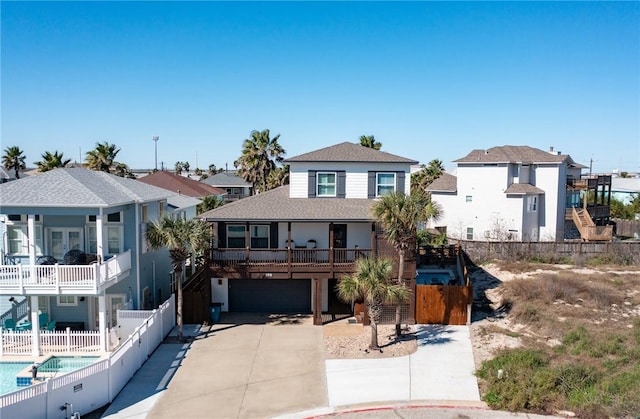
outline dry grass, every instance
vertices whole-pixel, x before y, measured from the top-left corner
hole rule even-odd
[[[504,324],[482,326],[482,334],[518,338],[521,347],[501,350],[493,360],[484,362],[479,371],[481,390],[486,401],[493,407],[543,413],[553,413],[558,409],[574,410],[582,418],[608,417],[635,418],[640,411],[640,271],[626,267],[601,267],[591,270],[523,263],[510,263],[499,266],[504,270],[513,269],[511,279],[497,287],[502,300],[501,312]],[[496,370],[513,371],[508,380],[496,380]]]

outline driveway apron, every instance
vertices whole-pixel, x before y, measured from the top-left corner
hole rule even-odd
[[[312,409],[328,405],[328,397],[324,359],[322,328],[313,326],[308,319],[269,318],[265,316],[236,316],[229,314],[194,341],[163,395],[154,406],[148,417],[154,419],[187,417],[202,418],[263,418]]]

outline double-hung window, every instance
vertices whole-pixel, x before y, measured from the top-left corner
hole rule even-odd
[[[336,172],[317,172],[317,197],[336,197]]]
[[[245,248],[245,225],[227,225],[227,248]]]
[[[529,212],[536,212],[537,210],[537,196],[529,196],[528,199],[529,203],[528,208]]]
[[[269,225],[250,225],[251,237],[251,248],[269,248]]]
[[[107,221],[103,226],[103,233],[106,239],[102,242],[106,244],[105,255],[115,255],[123,252],[123,237],[122,214],[121,212],[107,214]],[[97,247],[98,241],[95,215],[88,216],[87,233],[87,249],[90,254],[97,254]]]
[[[396,182],[395,177],[395,173],[377,173],[376,178],[376,196],[378,197],[386,195],[395,191],[395,184]]]

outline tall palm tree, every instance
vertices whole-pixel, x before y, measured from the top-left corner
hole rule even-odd
[[[115,144],[109,144],[107,141],[102,143],[97,143],[96,148],[87,152],[85,159],[88,168],[92,170],[99,171],[109,172],[114,164],[115,159],[120,150]]]
[[[380,142],[376,141],[373,135],[368,136],[364,135],[363,135],[359,137],[360,145],[377,150],[380,150],[382,145]]]
[[[416,172],[411,175],[411,190],[418,189],[424,190],[435,180],[440,177],[445,170],[442,161],[438,159],[433,159],[426,166],[422,165],[422,169]]]
[[[36,165],[39,172],[44,172],[58,168],[62,168],[67,166],[71,161],[71,159],[64,159],[63,153],[58,153],[57,150],[52,154],[51,152],[47,151],[41,155],[42,160],[34,163]]]
[[[23,151],[17,146],[10,146],[5,149],[5,153],[2,158],[4,168],[11,170],[14,170],[16,180],[19,179],[19,170],[26,170],[26,164],[25,162],[26,156],[24,156]]]
[[[278,143],[279,134],[270,139],[270,130],[266,129],[262,131],[255,130],[251,132],[250,138],[244,140],[242,152],[241,156],[234,162],[234,166],[238,169],[238,173],[244,180],[253,184],[254,188],[257,192],[263,192],[269,189],[267,181],[269,174],[281,164],[284,159],[285,151],[282,146]]]
[[[398,284],[403,284],[405,256],[410,249],[415,249],[415,241],[417,237],[417,229],[418,223],[427,221],[431,219],[437,220],[441,214],[441,210],[438,205],[431,200],[426,193],[420,190],[416,190],[407,195],[400,190],[383,196],[372,206],[373,217],[379,222],[383,229],[385,238],[391,243],[398,253]],[[401,308],[399,305],[396,309],[396,335],[401,335]]]
[[[146,236],[147,243],[152,250],[164,247],[168,248],[177,284],[177,314],[178,336],[181,341],[183,337],[183,313],[182,277],[185,261],[192,256],[201,256],[207,253],[211,243],[212,235],[210,225],[203,220],[178,218],[174,219],[166,215],[162,219],[147,223]]]
[[[341,278],[337,285],[338,297],[345,302],[360,300],[364,302],[371,325],[371,336],[370,349],[379,350],[377,326],[380,320],[384,303],[393,304],[399,304],[407,301],[410,296],[410,290],[405,286],[392,283],[390,279],[393,262],[385,258],[361,258],[357,260],[355,273]]]

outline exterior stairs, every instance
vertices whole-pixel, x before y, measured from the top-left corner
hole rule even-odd
[[[587,241],[611,241],[613,236],[613,226],[597,226],[585,208],[579,209],[573,208],[572,213],[572,218],[580,233],[582,240]]]

